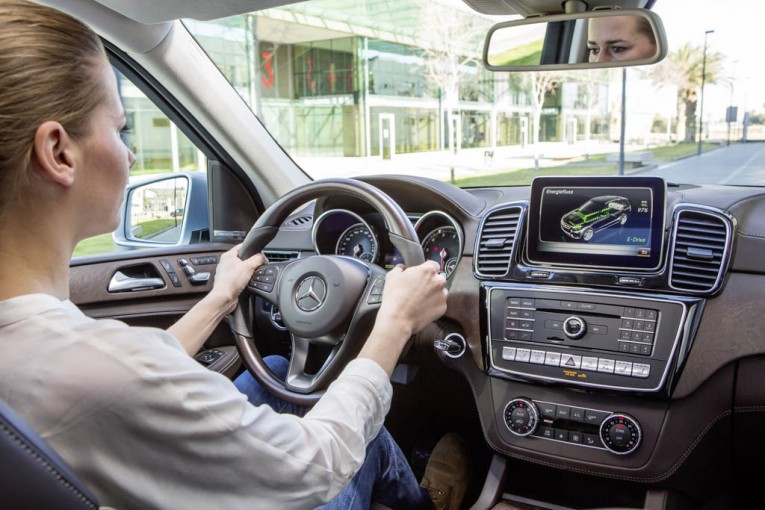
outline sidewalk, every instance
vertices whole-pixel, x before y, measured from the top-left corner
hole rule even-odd
[[[391,159],[383,160],[380,156],[364,157],[295,157],[298,164],[314,179],[329,177],[351,177],[363,175],[386,174],[403,174],[427,177],[447,182],[454,171],[454,178],[467,177],[524,168],[534,167],[534,149],[530,146],[510,146],[493,149],[463,149],[457,154],[452,154],[447,151],[440,151],[400,154],[394,155]],[[596,154],[618,152],[619,147],[618,143],[593,142],[572,144],[553,142],[538,144],[539,162],[540,167],[549,167],[568,163],[574,158]]]

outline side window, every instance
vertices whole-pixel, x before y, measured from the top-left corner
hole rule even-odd
[[[197,242],[207,237],[206,157],[164,113],[134,84],[115,69],[120,93],[127,117],[127,124],[123,139],[136,158],[136,162],[130,173],[126,193],[127,207],[121,207],[122,220],[116,232],[84,239],[76,246],[73,256],[97,255],[128,249],[137,249]]]

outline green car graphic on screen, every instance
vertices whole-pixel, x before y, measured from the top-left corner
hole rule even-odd
[[[616,224],[625,225],[631,210],[630,202],[624,197],[612,195],[605,195],[590,199],[578,208],[567,213],[561,218],[561,227],[564,233],[575,240],[591,241],[595,233]]]

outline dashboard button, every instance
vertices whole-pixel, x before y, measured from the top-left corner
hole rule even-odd
[[[581,356],[565,354],[561,354],[561,361],[560,366],[566,368],[572,368],[579,369],[581,366]]]
[[[528,349],[522,349],[518,348],[516,352],[516,358],[515,360],[519,362],[529,362],[531,353],[532,352]]]
[[[596,309],[596,305],[593,303],[587,303],[582,302],[578,303],[578,309],[592,311]]]
[[[555,439],[559,441],[563,441],[567,442],[569,437],[569,434],[567,430],[559,429],[555,429]]]
[[[584,434],[583,437],[583,444],[588,446],[597,447],[602,447],[602,444],[600,438],[596,435],[588,434]]]
[[[631,345],[627,342],[618,342],[618,348],[619,352],[629,352],[630,346]]]
[[[512,297],[508,299],[508,306],[511,307],[520,307],[520,298],[512,298]]]
[[[516,330],[505,330],[505,339],[510,340],[515,340],[519,339],[519,334],[520,332]]]
[[[615,368],[614,373],[618,375],[622,375],[629,376],[632,374],[632,362],[619,361],[617,360],[615,364]]]
[[[576,407],[572,407],[570,413],[570,419],[574,421],[580,422],[584,422],[585,420],[585,409]]]
[[[593,334],[598,335],[605,335],[609,332],[607,326],[601,325],[590,325],[588,331]]]
[[[623,317],[626,318],[634,318],[635,314],[635,308],[631,307],[626,307],[625,309],[624,307]]]
[[[571,408],[569,406],[557,405],[556,412],[556,417],[557,419],[561,419],[568,420],[570,417],[570,412]]]
[[[611,414],[606,412],[591,410],[585,410],[585,423],[597,425],[600,425],[602,421],[606,419]]]
[[[545,351],[537,350],[532,350],[531,353],[530,362],[534,364],[544,364],[546,352]]]
[[[539,430],[539,435],[546,438],[553,439],[554,437],[555,431],[552,427],[546,426],[542,426]]]
[[[641,346],[641,350],[640,354],[643,355],[650,355],[652,350],[652,345],[648,344],[644,344],[642,345]]]
[[[615,366],[615,360],[600,358],[598,362],[598,367],[597,371],[604,373],[613,373]]]
[[[554,366],[560,366],[560,361],[561,357],[560,353],[551,352],[547,352],[546,354],[545,361],[545,365]]]
[[[535,308],[535,301],[534,299],[526,298],[521,298],[520,303],[521,308]]]
[[[544,418],[555,419],[556,415],[556,405],[551,403],[545,403],[535,402],[538,408],[540,415]]]
[[[598,358],[594,357],[583,357],[581,366],[582,370],[597,371],[598,365]]]
[[[519,339],[525,341],[531,341],[532,339],[532,332],[526,331],[521,331],[519,335]]]
[[[577,431],[570,431],[569,434],[569,442],[578,444],[582,444],[583,439],[583,435],[581,432]]]
[[[502,359],[504,360],[511,361],[515,360],[516,354],[516,348],[512,347],[503,347],[502,352]]]
[[[634,363],[632,369],[632,377],[645,378],[649,377],[650,373],[650,365],[638,363]]]

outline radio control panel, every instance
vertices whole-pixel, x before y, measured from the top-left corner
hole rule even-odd
[[[484,284],[488,307],[488,351],[490,375],[504,375],[631,391],[659,391],[665,382],[673,357],[685,330],[683,326],[697,303],[684,298],[624,295],[605,292],[540,288],[517,284]]]

